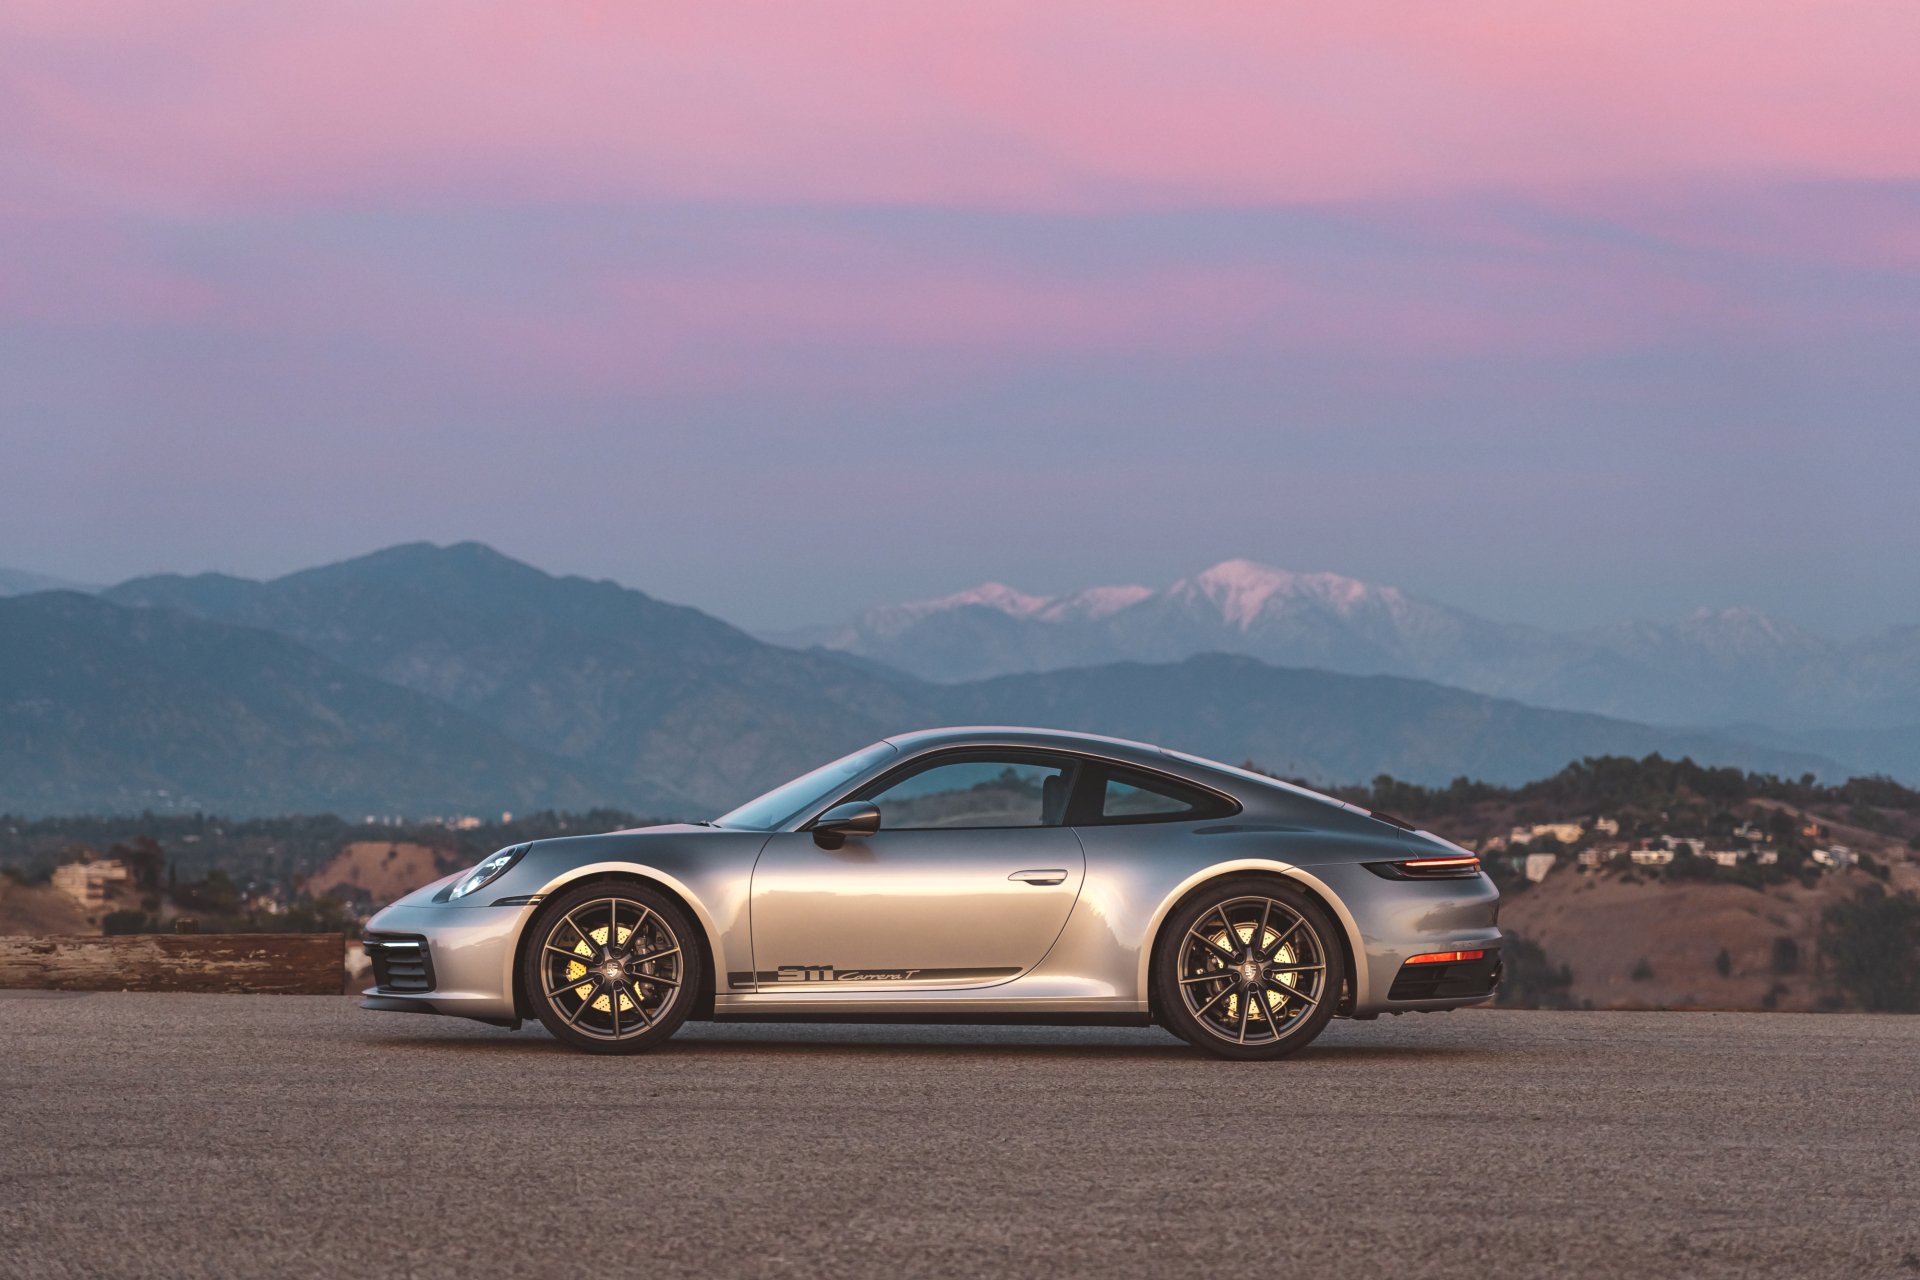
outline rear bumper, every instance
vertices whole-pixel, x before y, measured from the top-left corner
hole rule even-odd
[[[1493,997],[1503,970],[1499,948],[1483,948],[1475,958],[1442,963],[1404,964],[1389,990],[1389,999],[1396,1004],[1442,1000],[1480,1001]]]
[[[1493,996],[1503,936],[1496,924],[1500,892],[1484,874],[1462,879],[1407,881],[1384,879],[1357,863],[1307,867],[1344,902],[1359,933],[1351,1014],[1365,1018],[1379,1013],[1448,1009],[1485,1002]],[[1416,956],[1440,952],[1475,950],[1486,952],[1475,986],[1473,973],[1449,974],[1454,980],[1430,990],[1424,982],[1402,984],[1406,962]]]

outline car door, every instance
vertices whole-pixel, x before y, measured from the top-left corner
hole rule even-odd
[[[847,798],[872,801],[881,811],[881,829],[869,836],[849,836],[838,848],[823,848],[808,831],[772,835],[756,863],[751,889],[752,975],[730,975],[730,987],[769,990],[894,987],[926,989],[986,985],[1009,980],[1038,963],[1058,936],[1076,900],[1084,875],[1084,858],[1077,834],[1062,824],[1077,764],[1071,756],[1023,751],[977,749],[942,753],[911,762]]]

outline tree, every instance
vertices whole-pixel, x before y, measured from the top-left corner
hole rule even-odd
[[[1570,988],[1574,976],[1567,965],[1554,966],[1539,945],[1521,935],[1508,931],[1502,950],[1503,972],[1496,1002],[1509,1007],[1563,1009],[1571,1007]]]
[[[204,880],[197,883],[179,886],[177,896],[181,904],[195,910],[216,915],[230,914],[238,908],[240,897],[239,889],[224,869],[216,868],[209,872]]]
[[[102,934],[109,936],[135,934],[146,931],[148,921],[145,913],[139,910],[125,909],[107,913],[102,920]]]
[[[1836,981],[1860,1006],[1870,1011],[1920,1012],[1920,902],[1910,893],[1890,894],[1876,884],[1861,889],[1850,902],[1834,903],[1823,914],[1822,954],[1833,964]]]
[[[108,856],[121,859],[128,866],[131,879],[137,888],[151,890],[159,888],[161,873],[167,865],[166,855],[162,847],[152,837],[141,835],[126,843],[116,843],[108,850]]]

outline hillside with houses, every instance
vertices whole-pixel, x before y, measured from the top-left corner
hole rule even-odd
[[[1397,816],[1475,850],[1504,893],[1500,925],[1509,933],[1503,1002],[1557,1007],[1779,1009],[1895,1008],[1920,1011],[1920,793],[1884,779],[1856,779],[1834,786],[1650,756],[1587,759],[1525,787],[1498,787],[1463,779],[1441,789],[1381,778],[1368,786],[1336,789],[1339,798]]]
[[[647,820],[620,811],[596,810],[582,814],[466,815],[412,820],[370,814],[355,822],[329,815],[232,820],[210,815],[153,815],[26,820],[0,815],[0,933],[135,933],[173,930],[183,918],[200,931],[293,932],[321,930],[353,931],[380,907],[507,844],[639,825]]]

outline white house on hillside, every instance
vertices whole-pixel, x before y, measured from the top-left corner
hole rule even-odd
[[[119,859],[104,859],[91,862],[65,864],[55,869],[51,879],[52,887],[70,897],[83,906],[94,907],[104,904],[108,884],[129,881],[130,874],[125,862]]]
[[[1509,833],[1508,840],[1510,844],[1525,844],[1539,838],[1550,836],[1564,844],[1572,844],[1579,840],[1584,831],[1579,823],[1538,823],[1531,826],[1515,826]]]

